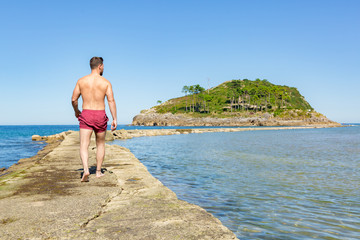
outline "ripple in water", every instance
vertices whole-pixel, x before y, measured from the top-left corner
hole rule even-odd
[[[175,192],[180,199],[199,205],[217,217],[241,239],[360,239],[360,192],[359,188],[360,178],[359,168],[360,146],[360,127],[346,127],[348,128],[324,129],[237,132],[229,133],[210,133],[136,138],[129,140],[118,140],[113,143],[129,148],[154,176]]]

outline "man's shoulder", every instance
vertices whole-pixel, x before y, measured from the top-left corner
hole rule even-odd
[[[88,81],[92,81],[94,80],[99,83],[103,84],[110,85],[110,81],[105,78],[102,76],[96,76],[94,79],[94,76],[90,74],[85,76],[84,76],[79,79],[78,80],[78,84],[81,84]]]
[[[86,75],[78,79],[78,83],[80,83],[84,81],[89,78],[89,75]]]
[[[110,84],[110,81],[105,78],[106,77],[100,76],[100,80],[105,82],[106,84]]]

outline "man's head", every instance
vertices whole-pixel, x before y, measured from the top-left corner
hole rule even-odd
[[[104,69],[103,61],[103,58],[101,57],[92,57],[90,60],[90,64],[91,70],[98,69],[99,69],[99,73],[102,77]]]

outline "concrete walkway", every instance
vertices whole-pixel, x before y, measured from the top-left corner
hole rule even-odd
[[[154,239],[237,239],[235,235],[217,219],[200,207],[177,199],[176,195],[151,175],[143,164],[128,150],[116,145],[106,145],[106,155],[103,167],[106,175],[99,179],[95,177],[95,149],[93,141],[90,147],[90,155],[89,164],[91,168],[90,182],[84,183],[80,182],[82,166],[79,156],[79,137],[78,132],[70,132],[62,142],[54,142],[48,145],[33,158],[21,160],[19,164],[10,168],[0,178],[0,239],[7,239]]]

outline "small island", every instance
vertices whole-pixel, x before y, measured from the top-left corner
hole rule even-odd
[[[198,84],[190,86],[184,86],[182,90],[184,96],[171,99],[163,103],[159,100],[157,105],[147,110],[142,110],[141,113],[133,118],[132,125],[157,126],[301,126],[316,125],[339,126],[340,124],[330,120],[322,114],[315,111],[295,87],[291,87],[272,84],[264,78],[264,80],[256,79],[255,81],[244,79],[227,81],[215,87],[206,90]]]

